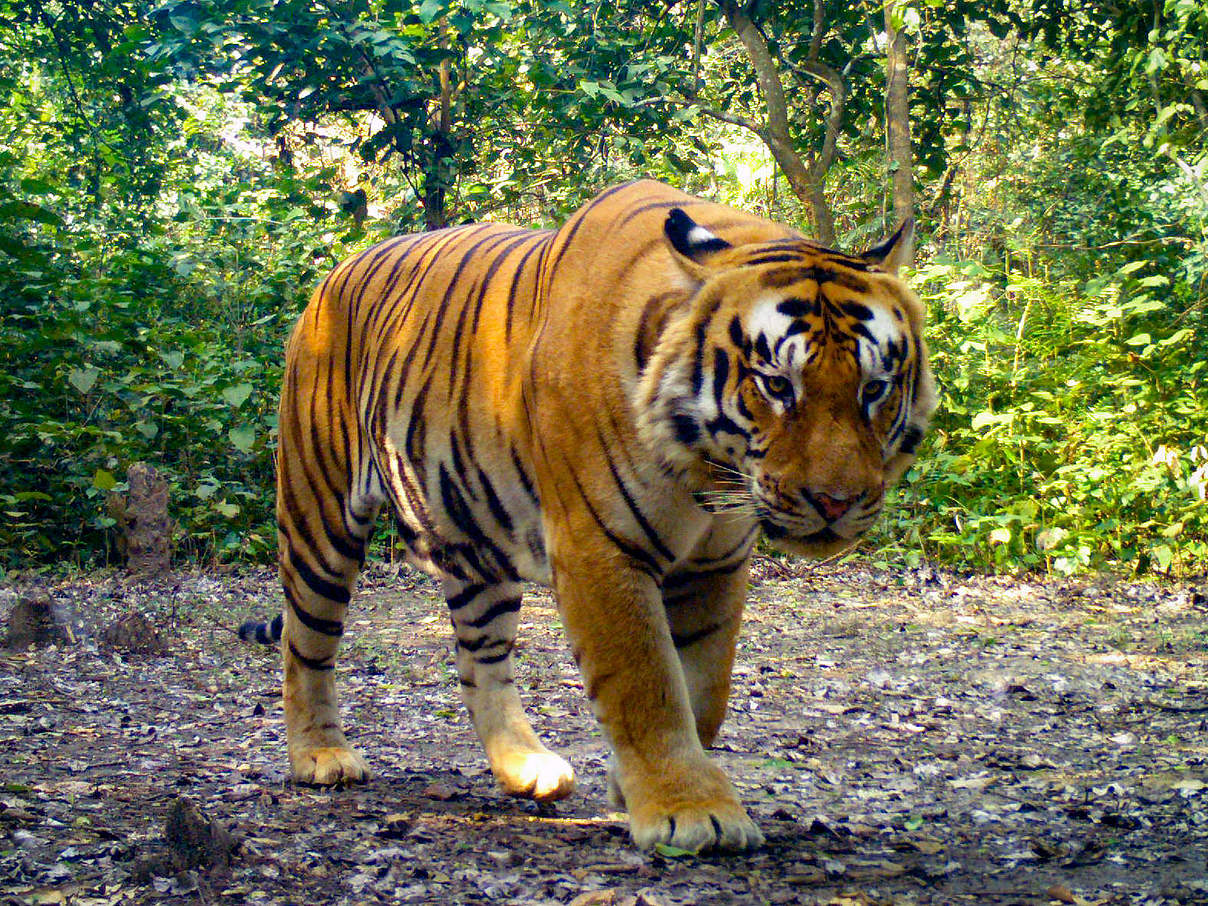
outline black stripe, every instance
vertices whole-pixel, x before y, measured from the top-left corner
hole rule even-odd
[[[766,335],[761,332],[754,344],[754,351],[759,354],[764,361],[770,363],[772,360],[771,350]]]
[[[341,604],[347,604],[350,599],[350,593],[348,588],[320,576],[303,560],[298,556],[296,551],[291,548],[289,558],[289,564],[302,580],[315,594]]]
[[[714,362],[713,391],[715,401],[720,409],[727,394],[727,382],[729,374],[729,359],[725,351],[719,348],[715,350]]]
[[[512,646],[509,644],[505,650],[498,654],[494,655],[487,655],[473,658],[476,664],[487,666],[496,664],[507,660],[512,655]]]
[[[638,524],[657,553],[669,560],[675,560],[675,555],[666,545],[640,508],[618,470],[613,458],[609,455],[608,460],[609,470],[624,500]],[[606,440],[597,427],[597,434],[600,444],[607,449]]]
[[[527,250],[514,268],[512,280],[508,290],[505,321],[505,344],[510,343],[519,283],[526,270],[530,257],[547,246],[554,233],[547,231],[542,231],[535,234],[540,240]],[[532,294],[535,298],[537,294],[534,287]],[[535,274],[534,278],[540,275]]]
[[[706,323],[702,321],[697,327],[695,334],[695,345],[692,366],[692,385],[694,394],[699,395],[703,387],[704,380],[703,375],[703,368],[704,348],[706,336]]]
[[[698,199],[688,197],[683,199],[670,201],[648,202],[631,209],[619,222],[620,227],[627,225],[633,220],[645,213],[652,211],[668,211],[675,208],[684,208],[700,203]]]
[[[741,262],[742,266],[755,266],[767,264],[797,261],[801,261],[802,255],[797,252],[780,253],[770,254],[749,258]]]
[[[661,577],[662,570],[657,560],[646,551],[633,542],[620,536],[608,527],[589,499],[585,489],[575,474],[571,472],[570,477],[590,515],[607,538],[623,553],[636,563],[632,564],[638,569],[656,579]]]
[[[742,350],[747,347],[748,341],[742,328],[740,318],[736,315],[731,320],[729,327],[729,334],[732,342],[737,349]]]
[[[732,434],[750,440],[750,432],[743,428],[725,413],[721,412],[717,417],[706,422],[706,427],[710,434],[715,438],[722,433]]]
[[[521,602],[519,598],[505,599],[497,602],[490,607],[482,614],[474,619],[459,621],[462,625],[466,625],[475,628],[482,628],[501,616],[512,613],[518,613],[521,607]]]
[[[293,612],[307,629],[329,637],[341,637],[344,632],[343,622],[338,620],[331,620],[315,616],[300,605],[291,591],[287,586],[285,592],[286,601]]]
[[[289,652],[304,666],[315,671],[325,671],[334,669],[334,663],[329,663],[327,659],[314,659],[306,657],[300,653],[291,640],[288,644]]]
[[[853,333],[863,337],[875,346],[878,342],[876,338],[863,323],[857,322],[849,325],[849,330]]]
[[[521,460],[516,446],[512,444],[510,450],[512,461],[523,488],[532,501],[539,506],[540,501],[532,481],[527,473]]]
[[[671,593],[673,597],[682,597],[675,593],[690,586],[697,580],[730,575],[742,569],[749,556],[745,554],[734,562],[692,572],[675,574],[667,577],[662,584],[665,593]]]
[[[631,187],[635,183],[631,182],[615,186],[606,190],[581,207],[569,223],[564,225],[555,235],[555,239],[565,231],[565,238],[553,260],[548,263],[548,269],[543,261],[542,274],[553,274],[571,245],[578,231],[587,220],[591,211],[615,194]],[[553,242],[548,248],[553,249]]]
[[[488,507],[496,521],[506,532],[511,533],[513,529],[513,521],[494,489],[493,485],[486,473],[481,467],[476,467],[479,483],[484,493]]]
[[[518,578],[515,568],[506,552],[499,547],[482,529],[466,500],[464,492],[449,472],[444,463],[439,464],[439,488],[441,503],[445,513],[453,523],[471,542],[478,552],[490,555],[508,580]],[[498,575],[495,570],[483,571]]]
[[[790,297],[783,300],[777,304],[776,308],[779,313],[792,318],[799,318],[804,317],[811,313],[814,306],[802,299],[794,297]]]
[[[686,648],[717,632],[725,623],[714,623],[702,629],[687,633],[682,634],[672,633],[672,639],[675,646],[678,649]]]
[[[435,308],[435,320],[430,331],[430,336],[421,361],[421,368],[427,369],[437,346],[444,333],[441,329],[445,315],[461,290],[459,284],[469,265],[473,262],[481,247],[495,239],[495,235],[488,235],[473,242],[463,251],[451,277],[447,280],[444,293]],[[493,231],[495,224],[484,224],[466,230],[462,238],[467,240],[484,230]],[[417,286],[423,286],[423,276]]]
[[[488,648],[508,644],[507,639],[493,637],[489,635],[483,635],[467,641],[457,637],[456,642],[458,646],[469,652],[476,652],[484,648]]]
[[[745,561],[749,555],[751,546],[758,532],[758,527],[753,527],[729,550],[715,557],[693,558],[692,563],[705,566],[723,563],[742,553],[738,565]]]
[[[484,583],[474,583],[467,586],[453,596],[447,598],[447,604],[450,610],[457,610],[467,605],[488,588],[489,586]]]
[[[488,238],[473,247],[471,252],[477,260],[473,263],[489,262],[485,271],[477,279],[477,291],[473,305],[469,304],[469,292],[463,301],[452,337],[452,359],[446,366],[451,377],[448,382],[447,400],[451,401],[459,388],[468,385],[470,380],[469,358],[471,346],[462,342],[468,324],[471,337],[476,331],[482,307],[495,275],[512,250],[527,239],[523,231],[509,230]],[[466,365],[462,366],[463,351],[467,360]],[[515,238],[519,231],[520,239]]]

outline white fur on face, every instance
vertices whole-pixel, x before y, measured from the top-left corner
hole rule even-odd
[[[753,304],[745,317],[744,328],[749,339],[754,343],[762,333],[773,355],[773,361],[766,364],[796,381],[795,373],[806,363],[807,333],[798,334],[782,341],[795,319],[780,312],[777,307],[782,300],[781,296],[770,296]],[[861,322],[876,341],[857,335],[857,358],[865,378],[882,378],[890,375],[890,370],[885,368],[883,360],[892,341],[900,346],[904,343],[904,325],[895,319],[891,311],[875,305],[867,305],[874,315],[870,320]]]
[[[745,318],[743,326],[748,338],[754,343],[763,335],[769,348],[773,353],[773,359],[766,364],[777,370],[783,370],[786,377],[793,378],[796,386],[797,381],[792,372],[798,371],[805,361],[806,334],[798,334],[781,342],[793,324],[793,318],[778,311],[777,307],[783,298],[779,296],[770,296],[753,304]]]
[[[883,360],[891,341],[901,347],[904,342],[904,325],[896,320],[890,311],[877,306],[868,306],[875,316],[870,320],[861,323],[876,340],[875,344],[864,337],[858,337],[857,354],[862,372],[869,377],[885,377],[891,373],[884,367]]]

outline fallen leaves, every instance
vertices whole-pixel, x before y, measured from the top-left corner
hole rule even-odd
[[[782,903],[841,904],[1001,902],[1152,905],[1207,901],[1208,765],[1203,747],[1208,664],[1203,646],[1164,647],[1202,632],[1203,615],[1184,591],[1110,584],[1076,596],[1068,585],[815,570],[806,585],[787,568],[754,588],[749,629],[742,638],[731,713],[716,753],[769,839],[766,849],[738,857],[633,851],[623,818],[607,811],[603,779],[607,750],[586,704],[547,595],[529,595],[517,681],[541,735],[575,762],[581,792],[547,810],[499,795],[460,704],[438,589],[413,574],[370,570],[358,596],[339,668],[347,726],[378,772],[369,786],[330,792],[286,783],[277,654],[229,644],[228,624],[277,608],[275,580],[268,572],[184,574],[136,586],[106,574],[24,589],[92,622],[71,622],[77,641],[0,656],[0,742],[7,760],[0,782],[0,896],[22,903],[247,902],[606,904]],[[181,794],[240,841],[230,857],[136,874],[141,858],[169,848],[166,818]],[[154,659],[110,653],[95,642],[99,628],[134,609],[163,631],[171,654]],[[19,596],[0,589],[0,617]]]

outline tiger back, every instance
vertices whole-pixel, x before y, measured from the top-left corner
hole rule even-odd
[[[539,740],[524,716],[511,661],[524,580],[552,585],[585,691],[614,751],[609,783],[639,846],[745,849],[763,840],[726,777],[705,753],[724,720],[751,551],[760,535],[793,552],[820,556],[850,545],[878,516],[886,488],[908,467],[935,403],[918,301],[894,274],[909,248],[909,230],[859,257],[823,249],[786,227],[642,180],[606,190],[554,232],[481,224],[389,240],[346,260],[320,285],[290,338],[281,400],[277,506],[284,619],[240,632],[282,640],[285,714],[292,775],[301,782],[335,784],[368,779],[368,765],[341,730],[333,671],[345,614],[376,516],[389,503],[411,562],[439,580],[453,625],[462,695],[499,784],[509,794],[551,801],[573,791],[573,769]]]

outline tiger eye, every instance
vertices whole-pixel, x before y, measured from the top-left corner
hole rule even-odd
[[[793,390],[792,382],[786,377],[779,375],[761,375],[761,380],[764,388],[768,395],[774,398],[782,400],[792,398]]]

